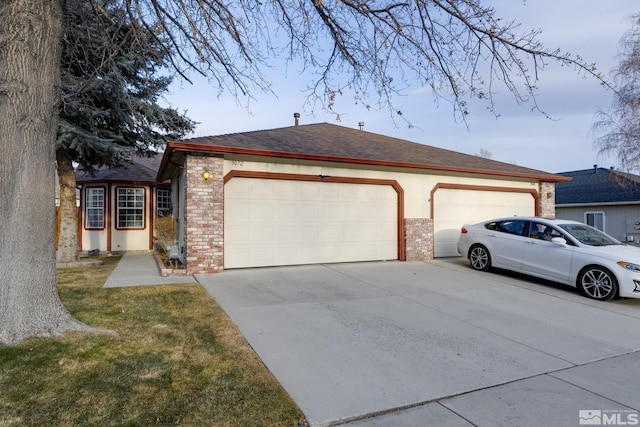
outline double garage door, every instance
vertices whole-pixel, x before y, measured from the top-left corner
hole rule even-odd
[[[268,266],[347,262],[398,259],[398,199],[396,191],[389,185],[251,178],[236,177],[225,183],[224,210],[224,264],[226,269]]]

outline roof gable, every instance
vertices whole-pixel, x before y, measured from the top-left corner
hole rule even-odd
[[[586,204],[636,202],[640,202],[640,176],[625,173],[605,168],[595,168],[591,169],[560,173],[559,175],[573,178],[569,181],[556,183],[556,205],[577,204]]]
[[[188,152],[228,153],[270,156],[350,163],[430,169],[475,173],[487,173],[506,176],[517,176],[554,181],[563,180],[561,176],[475,156],[364,131],[326,123],[320,123],[281,128],[205,137],[201,137],[169,142],[167,151],[169,156],[175,151]],[[170,162],[166,154],[160,170],[161,176]]]

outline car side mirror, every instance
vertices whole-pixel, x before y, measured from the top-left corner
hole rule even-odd
[[[560,237],[553,237],[551,240],[551,242],[559,245],[565,246],[567,245],[567,241],[564,238]]]

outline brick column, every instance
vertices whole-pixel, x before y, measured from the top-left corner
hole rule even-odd
[[[192,155],[186,155],[184,163],[185,189],[185,254],[187,274],[197,274],[222,272],[224,265],[224,205],[223,158],[219,157]],[[210,173],[210,177],[206,182],[203,175],[206,170]]]
[[[430,260],[434,258],[433,250],[434,240],[433,220],[429,218],[404,218],[405,238],[405,253],[407,261],[423,261]]]
[[[541,193],[540,196],[540,209],[541,211],[540,216],[548,218],[555,218],[555,182],[542,182],[540,188]]]

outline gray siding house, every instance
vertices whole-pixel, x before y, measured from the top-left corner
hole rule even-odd
[[[556,217],[584,222],[601,230],[621,241],[640,245],[640,176],[630,174],[610,169],[595,167],[591,169],[560,173],[558,175],[570,177],[570,181],[557,182],[556,187]]]

